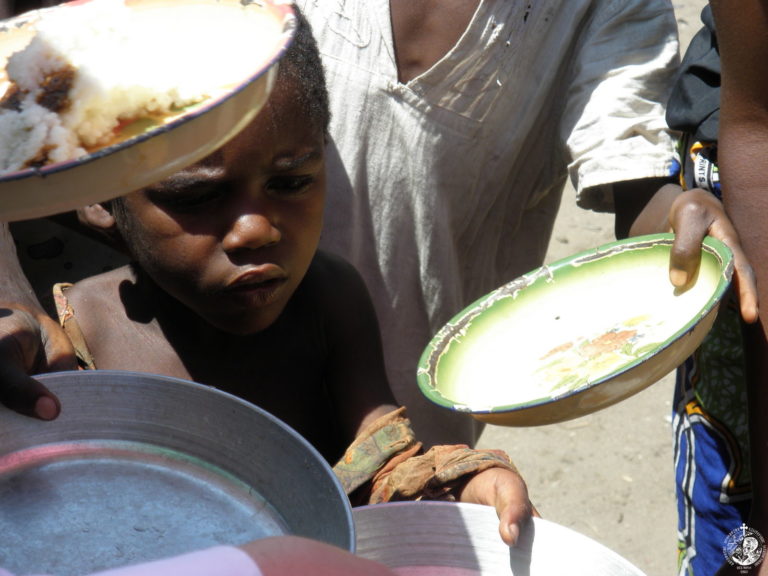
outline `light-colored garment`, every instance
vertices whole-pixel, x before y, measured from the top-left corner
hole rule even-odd
[[[128,566],[91,574],[90,576],[174,576],[178,575],[189,576],[262,576],[262,572],[246,552],[232,546],[216,546],[205,550],[192,552],[174,557],[136,565]],[[0,568],[0,576],[12,576],[14,575]]]
[[[452,50],[430,70],[406,84],[398,83],[388,0],[298,0],[314,29],[328,76],[333,117],[328,155],[329,190],[322,247],[348,258],[363,275],[372,294],[382,329],[388,373],[399,403],[408,406],[417,435],[428,443],[473,442],[472,422],[429,404],[416,388],[416,363],[432,335],[449,319],[481,295],[542,264],[566,179],[570,175],[584,207],[610,209],[610,204],[596,205],[601,193],[611,201],[611,182],[672,175],[676,168],[674,144],[665,126],[664,106],[678,61],[677,27],[669,0],[482,0],[467,30]]]

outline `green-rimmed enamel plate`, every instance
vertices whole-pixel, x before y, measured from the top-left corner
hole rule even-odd
[[[674,288],[669,280],[669,259],[674,235],[658,234],[611,243],[541,267],[493,291],[466,308],[443,327],[427,347],[420,360],[417,379],[421,390],[431,401],[452,410],[467,412],[487,423],[516,426],[549,424],[579,417],[619,402],[652,384],[680,365],[699,345],[712,326],[720,302],[730,284],[733,269],[732,254],[724,244],[708,236],[704,241],[699,274],[693,286],[683,292]]]

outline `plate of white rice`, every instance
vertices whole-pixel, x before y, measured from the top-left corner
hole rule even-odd
[[[167,177],[211,153],[243,129],[267,101],[275,77],[278,61],[294,37],[295,19],[290,0],[79,0],[0,21],[0,221],[23,220],[62,212],[131,192]]]

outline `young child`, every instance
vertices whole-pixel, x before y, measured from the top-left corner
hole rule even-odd
[[[521,524],[531,513],[524,483],[503,453],[473,451],[463,446],[438,446],[423,454],[401,409],[397,410],[386,380],[376,317],[363,283],[352,266],[332,255],[316,251],[321,234],[325,189],[324,145],[329,116],[322,66],[309,27],[301,17],[296,40],[280,64],[278,81],[267,105],[248,128],[212,155],[164,181],[114,201],[85,207],[81,216],[91,226],[122,241],[135,263],[55,290],[61,321],[86,368],[136,370],[184,378],[217,387],[267,409],[302,434],[331,462],[339,460],[336,471],[354,503],[419,498],[454,498],[494,505],[499,513],[502,539],[514,544]]]

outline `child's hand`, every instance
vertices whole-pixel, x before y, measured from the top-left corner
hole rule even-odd
[[[692,189],[678,194],[670,206],[668,218],[669,224],[676,237],[672,249],[670,260],[670,279],[673,285],[684,289],[696,276],[700,260],[701,242],[706,234],[718,239],[727,245],[734,254],[734,280],[738,293],[742,318],[751,324],[757,320],[758,312],[757,288],[754,272],[741,246],[738,234],[726,213],[722,203],[708,191],[701,189]]]
[[[20,307],[16,308],[0,306],[0,403],[18,412],[46,420],[54,419],[60,411],[58,399],[40,383],[27,375],[45,371],[76,369],[75,355],[69,340],[57,322],[50,318],[36,317]]]
[[[528,497],[526,484],[520,475],[510,470],[501,468],[491,468],[476,474],[465,484],[458,494],[460,502],[474,503],[488,505],[495,507],[500,521],[499,530],[502,539],[508,546],[514,546],[518,539],[521,529],[530,519],[532,515],[538,516]]]

